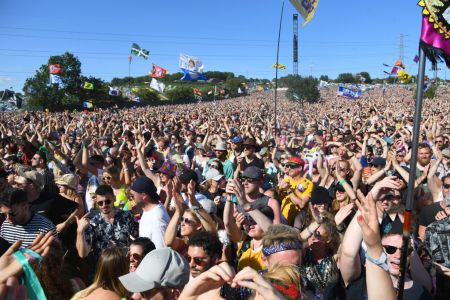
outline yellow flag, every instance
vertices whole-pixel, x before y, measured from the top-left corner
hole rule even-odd
[[[282,70],[286,69],[286,66],[283,64],[273,64],[272,67],[275,68]]]
[[[93,90],[94,88],[94,87],[93,83],[87,82],[88,81],[84,82],[84,89]]]
[[[302,16],[305,20],[302,26],[305,26],[313,17],[315,13],[318,3],[319,0],[290,0],[291,3]]]

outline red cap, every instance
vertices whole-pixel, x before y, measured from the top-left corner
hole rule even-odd
[[[288,159],[287,163],[291,163],[300,165],[304,166],[305,165],[305,161],[300,157],[296,156],[293,156],[289,158]]]

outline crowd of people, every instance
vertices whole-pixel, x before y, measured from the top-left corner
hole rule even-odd
[[[264,92],[233,99],[193,104],[123,109],[96,109],[77,112],[11,112],[0,114],[0,299],[284,299],[396,299],[400,275],[404,271],[404,299],[446,299],[450,288],[450,114],[449,88],[440,87],[434,100],[424,100],[415,182],[409,182],[415,98],[412,91],[394,85],[386,90],[379,88],[368,90],[357,100],[338,98],[333,90],[321,90],[321,100],[312,104],[289,101],[279,94],[275,119],[273,93]],[[411,240],[404,245],[402,236],[408,185],[414,185]],[[401,252],[407,246],[407,270],[401,270]]]

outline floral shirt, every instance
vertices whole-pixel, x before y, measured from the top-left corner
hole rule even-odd
[[[104,249],[114,246],[124,247],[124,248],[129,246],[131,241],[130,236],[135,237],[139,237],[139,226],[132,214],[128,211],[116,210],[113,223],[109,223],[102,217],[100,212],[97,212],[91,220],[85,234],[86,241],[90,244],[95,258],[99,257]]]

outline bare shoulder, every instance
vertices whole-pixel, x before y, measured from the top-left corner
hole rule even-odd
[[[85,300],[103,300],[101,299],[110,300],[120,300],[121,298],[119,295],[112,291],[101,288],[99,288],[95,290],[89,295],[85,298],[82,299]]]

